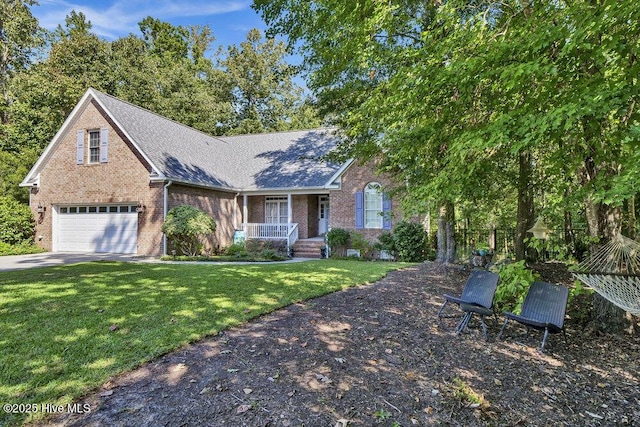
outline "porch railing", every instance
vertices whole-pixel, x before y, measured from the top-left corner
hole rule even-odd
[[[289,230],[287,238],[287,253],[291,253],[290,251],[294,244],[298,239],[298,225],[299,224],[295,223],[290,225],[292,225],[292,226]]]
[[[287,252],[289,252],[294,243],[298,240],[298,223],[245,223],[241,226],[245,232],[245,239],[252,239],[283,240],[287,241]]]
[[[262,239],[287,239],[290,233],[290,230],[295,227],[297,230],[298,223],[244,223],[243,228],[247,239],[257,238]]]

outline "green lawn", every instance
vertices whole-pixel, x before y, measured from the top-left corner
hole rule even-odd
[[[27,404],[66,404],[105,382],[109,376],[128,370],[182,345],[288,304],[359,284],[375,281],[403,264],[395,263],[320,260],[312,262],[261,265],[143,264],[100,262],[0,273],[0,403]],[[0,425],[20,423],[28,418],[24,415],[13,415],[0,411]]]

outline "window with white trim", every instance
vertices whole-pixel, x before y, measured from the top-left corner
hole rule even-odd
[[[279,224],[288,223],[288,198],[285,196],[269,196],[265,198],[265,223],[274,224]]]
[[[90,130],[88,133],[89,143],[88,141],[89,149],[89,163],[100,163],[100,130]]]
[[[76,133],[76,161],[77,165],[107,163],[108,161],[108,148],[109,128],[103,127],[105,128],[85,130],[87,129],[78,129]]]
[[[383,195],[380,184],[375,182],[371,182],[365,187],[364,194],[364,228],[379,229],[383,228]]]

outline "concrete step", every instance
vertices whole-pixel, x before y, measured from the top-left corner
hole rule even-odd
[[[320,240],[306,240],[298,240],[294,245],[294,257],[299,258],[321,258],[321,248],[325,247],[324,241]]]

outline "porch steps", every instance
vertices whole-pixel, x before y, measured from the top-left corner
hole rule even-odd
[[[313,238],[311,239],[301,239],[296,241],[293,246],[294,252],[294,258],[321,258],[321,248],[325,247],[324,239],[320,238]]]

